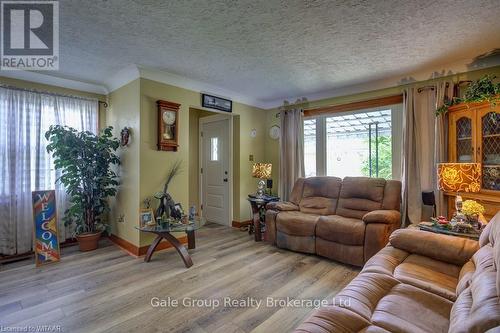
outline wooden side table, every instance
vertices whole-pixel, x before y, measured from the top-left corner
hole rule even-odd
[[[279,201],[280,197],[265,195],[261,197],[257,197],[254,195],[248,195],[247,199],[250,203],[252,211],[252,225],[250,225],[249,233],[251,233],[253,228],[255,242],[262,241],[262,235],[264,230],[263,226],[265,222],[263,217],[267,203],[275,201]]]

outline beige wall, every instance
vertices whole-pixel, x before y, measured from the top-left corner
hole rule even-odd
[[[126,240],[135,245],[139,245],[139,232],[133,228],[138,225],[138,214],[140,206],[140,197],[139,193],[140,183],[140,165],[139,160],[141,144],[140,139],[141,135],[140,118],[140,81],[138,79],[116,90],[109,95],[109,106],[107,116],[107,124],[114,127],[113,134],[118,138],[122,128],[126,126],[131,128],[131,139],[130,144],[126,147],[120,147],[117,153],[120,157],[121,163],[117,171],[120,183],[117,194],[115,198],[110,199],[110,221],[112,228],[112,233]]]
[[[169,167],[177,160],[183,160],[183,172],[172,181],[169,190],[175,201],[180,202],[187,211],[191,202],[195,197],[197,177],[192,177],[194,168],[197,168],[197,158],[191,159],[194,152],[190,152],[190,147],[195,145],[194,140],[197,140],[197,132],[193,135],[192,131],[196,126],[192,122],[197,122],[199,118],[195,114],[190,118],[190,109],[201,109],[200,93],[146,79],[140,79],[140,125],[142,134],[140,140],[140,173],[139,202],[161,190]],[[266,111],[238,103],[233,103],[233,116],[239,120],[239,129],[234,140],[234,157],[239,163],[238,169],[234,173],[235,191],[233,199],[234,204],[233,220],[245,220],[250,219],[250,210],[246,198],[247,194],[255,192],[256,182],[251,176],[251,164],[248,160],[248,155],[253,154],[256,161],[264,160],[265,122]],[[181,104],[179,118],[179,148],[177,152],[168,152],[158,151],[156,147],[157,137],[157,113],[156,102],[160,99]],[[141,246],[148,244],[152,239],[146,236],[141,236],[140,241]],[[249,134],[254,127],[257,131],[257,138],[251,138]],[[239,171],[240,177],[235,177]]]
[[[105,95],[92,93],[71,89],[50,85],[33,82],[29,81],[21,80],[10,78],[0,76],[0,83],[11,86],[20,88],[37,90],[42,91],[59,94],[66,95],[70,95],[79,96],[98,99],[100,101],[107,101],[107,96]],[[99,108],[99,127],[101,128],[105,126],[106,122],[106,110],[100,103]]]
[[[405,85],[378,90],[365,92],[351,95],[336,97],[313,101],[308,102],[308,106],[309,108],[343,104],[358,101],[366,100],[374,98],[401,94],[405,88],[412,86],[419,86],[426,85],[436,80],[428,80],[426,81],[420,81]],[[273,163],[273,191],[278,191],[279,167],[279,140],[273,140],[266,134],[265,143],[265,159],[272,163]],[[446,78],[452,79],[454,83],[463,80],[476,80],[486,74],[493,74],[500,78],[500,66],[490,68],[446,76]],[[275,124],[279,126],[279,119],[275,116],[278,111],[278,108],[267,110],[266,120],[266,130],[269,131],[270,127]]]

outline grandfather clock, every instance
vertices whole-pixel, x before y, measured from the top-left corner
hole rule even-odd
[[[180,104],[175,103],[166,101],[159,100],[157,101],[158,115],[158,145],[157,143],[158,150],[165,151],[177,151],[178,147],[179,117],[179,112]]]

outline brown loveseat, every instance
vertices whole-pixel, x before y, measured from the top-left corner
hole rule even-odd
[[[272,202],[267,205],[266,218],[266,239],[279,247],[301,252],[313,253],[342,262],[354,265],[361,266],[371,257],[386,245],[390,234],[400,226],[400,215],[401,183],[397,181],[364,177],[347,177],[343,180],[336,177],[312,177],[299,179],[295,184],[290,197],[290,202]]]
[[[437,333],[442,332],[458,333],[477,332],[500,332],[500,274],[498,270],[500,263],[500,211],[491,221],[483,232],[478,242],[461,238],[408,229],[397,230],[391,235],[389,244],[367,262],[360,274],[336,296],[333,305],[316,310],[297,328],[296,332],[322,333],[331,332],[402,332],[406,333],[427,332]]]

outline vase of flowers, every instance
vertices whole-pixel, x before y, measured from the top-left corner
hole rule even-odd
[[[462,211],[461,211],[466,217],[470,224],[474,225],[475,227],[476,225],[479,230],[481,228],[481,224],[479,221],[480,216],[485,212],[484,206],[483,206],[475,201],[476,200],[465,200],[462,205]]]

